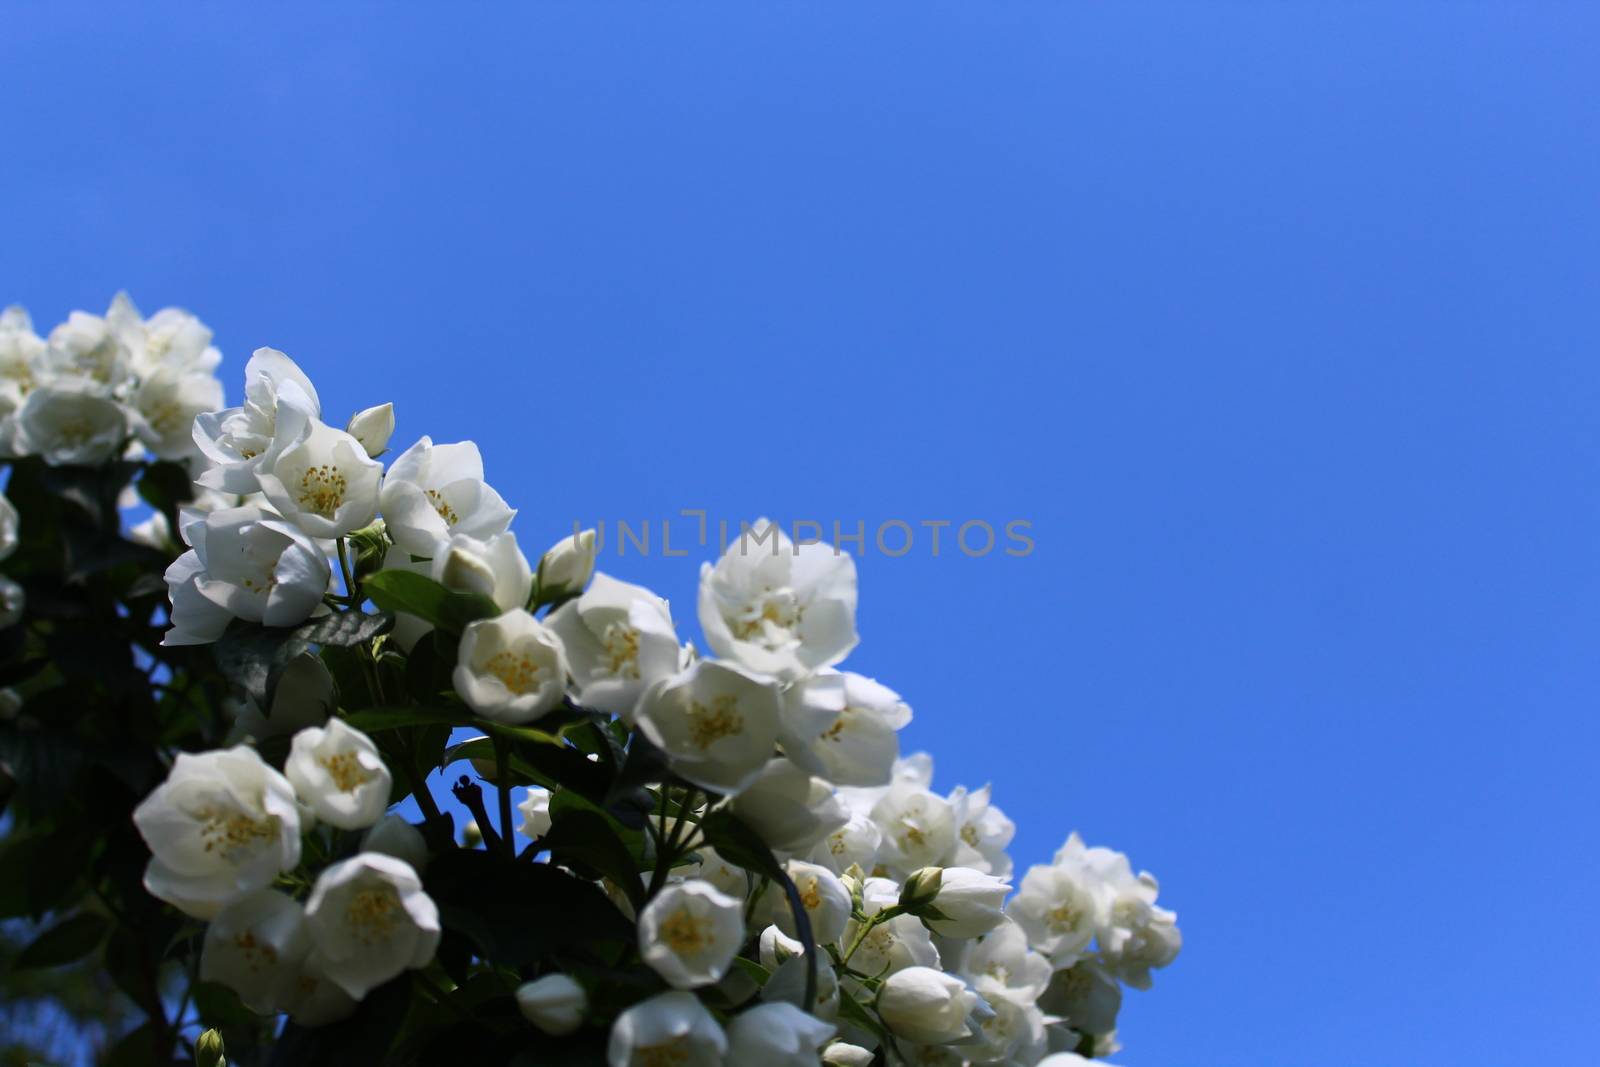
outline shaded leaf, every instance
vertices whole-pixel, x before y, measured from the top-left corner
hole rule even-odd
[[[411,614],[446,632],[458,634],[473,620],[498,616],[501,612],[492,600],[480,594],[451,590],[428,577],[403,570],[388,570],[379,572],[365,579],[361,586],[365,596],[384,611]]]
[[[394,620],[393,615],[386,613],[369,614],[357,611],[335,613],[307,624],[294,632],[297,638],[317,645],[347,647],[359,645],[391,630]]]
[[[59,966],[79,959],[96,949],[110,928],[108,920],[96,913],[82,912],[66,919],[49,928],[32,941],[18,956],[13,965],[17,970]]]

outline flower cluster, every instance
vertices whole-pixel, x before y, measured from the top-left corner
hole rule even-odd
[[[797,544],[762,519],[701,570],[697,612],[705,653],[684,641],[664,598],[595,569],[593,533],[574,533],[530,565],[510,528],[516,513],[486,481],[477,446],[420,440],[383,465],[394,416],[388,404],[362,411],[341,430],[325,424],[314,385],[284,353],[260,348],[249,361],[241,406],[188,395],[196,499],[177,524],[187,550],[167,570],[171,624],[163,643],[236,649],[281,640],[265,689],[238,702],[234,747],[175,757],[169,776],[134,816],[151,853],[145,883],[152,894],[207,924],[200,975],[235,989],[245,1006],[311,1026],[347,1017],[372,990],[419,969],[433,999],[466,1013],[498,982],[544,1041],[598,1037],[613,1067],[738,1064],[1065,1064],[1114,1051],[1122,985],[1144,989],[1181,947],[1174,914],[1156,905],[1157,883],[1117,852],[1069,839],[1051,864],[1029,868],[1013,896],[1012,824],[985,788],[934,791],[931,758],[899,752],[911,709],[892,688],[839,666],[857,644],[855,563],[828,544]],[[15,421],[19,439],[70,463],[68,423],[95,439],[90,400],[123,410],[169,363],[210,335],[114,308],[105,321],[76,316],[43,344],[9,318],[0,358],[76,368],[102,391],[31,380]],[[452,791],[474,812],[474,834],[458,839],[424,784],[428,771],[463,758],[497,791],[499,819],[465,776]],[[525,937],[494,935],[496,880],[529,886]],[[47,388],[76,399],[73,417],[41,417],[35,401]],[[593,924],[584,934],[540,925],[541,893],[562,901],[555,923]],[[409,794],[423,815],[419,828],[386,811]],[[459,953],[445,953],[452,915],[465,916]]]

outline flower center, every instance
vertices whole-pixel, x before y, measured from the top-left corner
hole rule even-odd
[[[660,926],[660,937],[676,954],[695,953],[711,944],[711,924],[709,920],[697,918],[686,909],[680,909],[668,917]]]
[[[259,942],[251,931],[244,931],[234,937],[234,943],[244,958],[248,969],[253,973],[258,973],[264,968],[269,968],[277,964],[278,956],[276,951],[271,945]]]
[[[743,727],[743,719],[737,708],[737,698],[730,694],[724,694],[713,698],[709,707],[696,701],[691,701],[689,708],[691,742],[703,751],[719,739],[737,734]]]
[[[822,901],[818,877],[809,877],[799,895],[805,909],[809,912],[819,907]]]
[[[969,823],[962,826],[959,832],[962,840],[970,847],[975,848],[979,846],[979,836],[975,826]]]
[[[459,515],[445,499],[441,493],[436,490],[429,489],[424,492],[427,498],[441,518],[449,526],[455,526],[459,521]]]
[[[322,759],[320,763],[328,772],[338,789],[343,792],[350,792],[373,779],[372,774],[360,764],[357,753],[351,752],[342,752]]]
[[[640,635],[638,630],[625,623],[613,622],[606,627],[602,637],[607,659],[607,670],[611,675],[636,680],[641,677],[637,660],[639,649]]]
[[[253,818],[241,812],[222,812],[207,808],[199,813],[201,839],[204,843],[204,852],[217,854],[228,863],[238,863],[263,842],[277,838],[277,818],[272,816]]]
[[[497,653],[486,662],[484,669],[502,682],[509,691],[516,695],[524,695],[537,689],[540,684],[539,678],[540,668],[530,657],[507,650]]]
[[[638,1048],[633,1061],[639,1067],[670,1067],[687,1063],[690,1059],[682,1038],[676,1038],[666,1043]]]
[[[1062,934],[1074,932],[1082,918],[1083,913],[1070,902],[1066,902],[1050,911],[1047,916],[1049,926],[1053,933]]]
[[[395,892],[390,886],[362,889],[352,897],[346,909],[346,920],[354,936],[366,946],[388,939],[399,922],[401,908]]]
[[[792,589],[785,587],[765,591],[748,604],[738,616],[730,621],[730,628],[738,639],[755,642],[769,649],[776,649],[794,643],[793,631],[801,624],[804,608]]]
[[[299,503],[305,510],[331,519],[344,502],[348,485],[347,480],[336,465],[328,464],[309,467],[300,477]]]

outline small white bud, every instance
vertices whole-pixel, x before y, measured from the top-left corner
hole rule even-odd
[[[541,559],[537,571],[538,587],[541,600],[550,602],[581,594],[593,575],[597,554],[595,530],[588,529],[567,537],[548,550]]]
[[[393,403],[387,403],[368,408],[352,416],[345,430],[359,442],[371,458],[376,458],[386,450],[395,427]]]
[[[571,1033],[581,1025],[588,1005],[587,997],[582,987],[566,974],[554,973],[523,984],[516,991],[516,1001],[523,1016],[543,1032],[552,1036],[561,1036]]]

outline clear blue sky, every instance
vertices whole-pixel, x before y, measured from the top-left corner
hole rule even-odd
[[[271,343],[305,363],[333,415],[392,398],[401,440],[476,438],[533,552],[581,519],[657,519],[694,506],[725,518],[1032,520],[1038,549],[1027,559],[868,555],[861,563],[863,645],[850,664],[902,690],[918,712],[907,741],[937,754],[940,784],[996,782],[1024,863],[1044,859],[1073,827],[1157,872],[1187,934],[1185,956],[1125,1008],[1126,1065],[1437,1065],[1572,1062],[1594,1048],[1599,709],[1600,16],[1557,3],[967,3],[398,5],[9,6],[1,33],[0,302],[24,301],[44,324],[128,287],[145,310],[182,302],[217,328],[232,392],[249,349]],[[668,594],[691,633],[698,551],[688,560],[606,560],[606,568]]]

